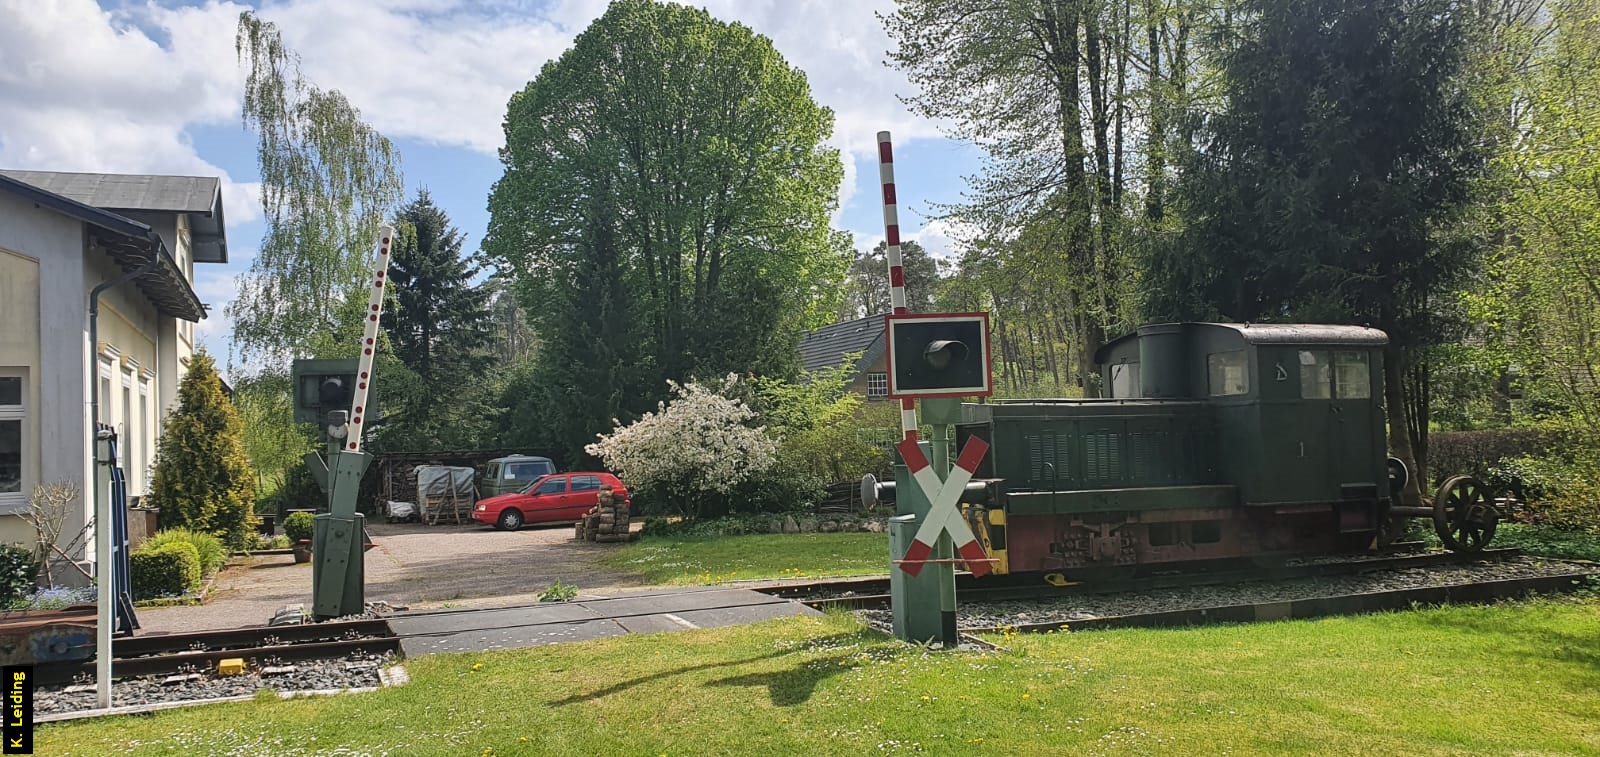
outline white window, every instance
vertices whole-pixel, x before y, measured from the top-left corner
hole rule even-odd
[[[132,423],[132,396],[133,372],[125,370],[122,379],[121,406],[121,416],[122,426],[118,437],[120,458],[119,463],[128,477],[129,482],[133,484],[133,478],[129,471],[135,459],[134,452],[137,436]]]
[[[25,505],[28,492],[24,478],[25,465],[23,444],[25,440],[24,428],[26,423],[25,384],[23,377],[15,375],[0,375],[0,513],[14,512]]]
[[[869,399],[883,399],[888,397],[888,380],[887,373],[877,372],[877,373],[867,373],[867,395]]]
[[[149,397],[150,381],[147,376],[141,375],[139,381],[139,417],[140,421],[138,435],[140,453],[138,458],[139,484],[138,491],[143,492],[147,490],[150,465],[150,455],[153,444],[152,439],[154,435],[149,415],[150,398]]]
[[[1208,392],[1210,396],[1230,396],[1247,394],[1249,390],[1248,369],[1248,358],[1243,349],[1207,355],[1208,381]]]

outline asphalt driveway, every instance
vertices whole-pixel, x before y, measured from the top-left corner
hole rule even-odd
[[[387,524],[380,519],[367,525],[376,547],[366,553],[366,601],[411,607],[496,607],[536,602],[540,592],[559,580],[591,595],[642,585],[640,577],[601,566],[598,558],[620,545],[574,541],[572,526],[531,526],[515,532],[501,532],[486,526]],[[278,609],[288,604],[311,603],[311,563],[295,564],[291,555],[262,555],[236,559],[217,579],[207,604],[193,607],[147,608],[137,610],[142,633],[181,632],[265,624]]]

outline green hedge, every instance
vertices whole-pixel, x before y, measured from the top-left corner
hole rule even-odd
[[[1454,475],[1472,475],[1497,488],[1502,488],[1509,484],[1499,470],[1503,461],[1522,457],[1542,455],[1558,444],[1561,438],[1555,432],[1539,429],[1514,428],[1506,429],[1430,433],[1427,466],[1429,474],[1435,485]]]
[[[155,549],[170,543],[188,543],[193,545],[196,550],[202,575],[210,575],[221,569],[226,564],[227,552],[221,540],[213,535],[179,528],[161,530],[141,544],[140,549]]]
[[[198,551],[191,542],[174,540],[162,545],[148,549],[143,546],[130,554],[130,576],[135,599],[148,599],[167,596],[177,596],[200,590],[201,566]]]
[[[34,551],[20,544],[0,545],[0,608],[14,600],[31,594],[35,588],[35,581],[38,569]]]

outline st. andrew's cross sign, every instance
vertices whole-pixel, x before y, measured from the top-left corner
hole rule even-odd
[[[915,578],[927,562],[941,533],[949,534],[951,541],[972,575],[979,578],[991,571],[991,561],[957,508],[959,499],[989,447],[985,441],[974,436],[968,439],[953,469],[944,481],[940,481],[915,441],[905,440],[896,445],[911,474],[932,505],[903,559],[898,562],[900,569]]]

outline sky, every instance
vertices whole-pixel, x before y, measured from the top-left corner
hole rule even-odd
[[[217,176],[223,180],[230,263],[196,266],[195,289],[211,314],[197,329],[208,350],[225,357],[231,327],[223,311],[234,295],[236,277],[248,270],[263,233],[254,137],[240,121],[243,75],[233,46],[238,14],[248,9],[277,24],[311,82],[343,93],[371,124],[393,141],[401,154],[408,198],[424,187],[466,235],[465,250],[476,251],[488,222],[487,196],[502,170],[498,157],[506,102],[606,9],[606,0],[276,0],[257,4],[100,0],[0,0],[0,168],[67,171]],[[883,236],[875,133],[893,132],[902,237],[919,241],[936,256],[957,253],[948,222],[931,220],[936,204],[957,201],[982,157],[974,147],[941,137],[941,124],[914,115],[901,99],[915,91],[904,75],[883,63],[891,44],[876,14],[892,12],[893,0],[705,0],[689,3],[769,37],[789,64],[807,73],[814,99],[835,112],[836,124],[830,144],[840,150],[845,170],[834,226],[854,233],[858,249],[869,249]]]

